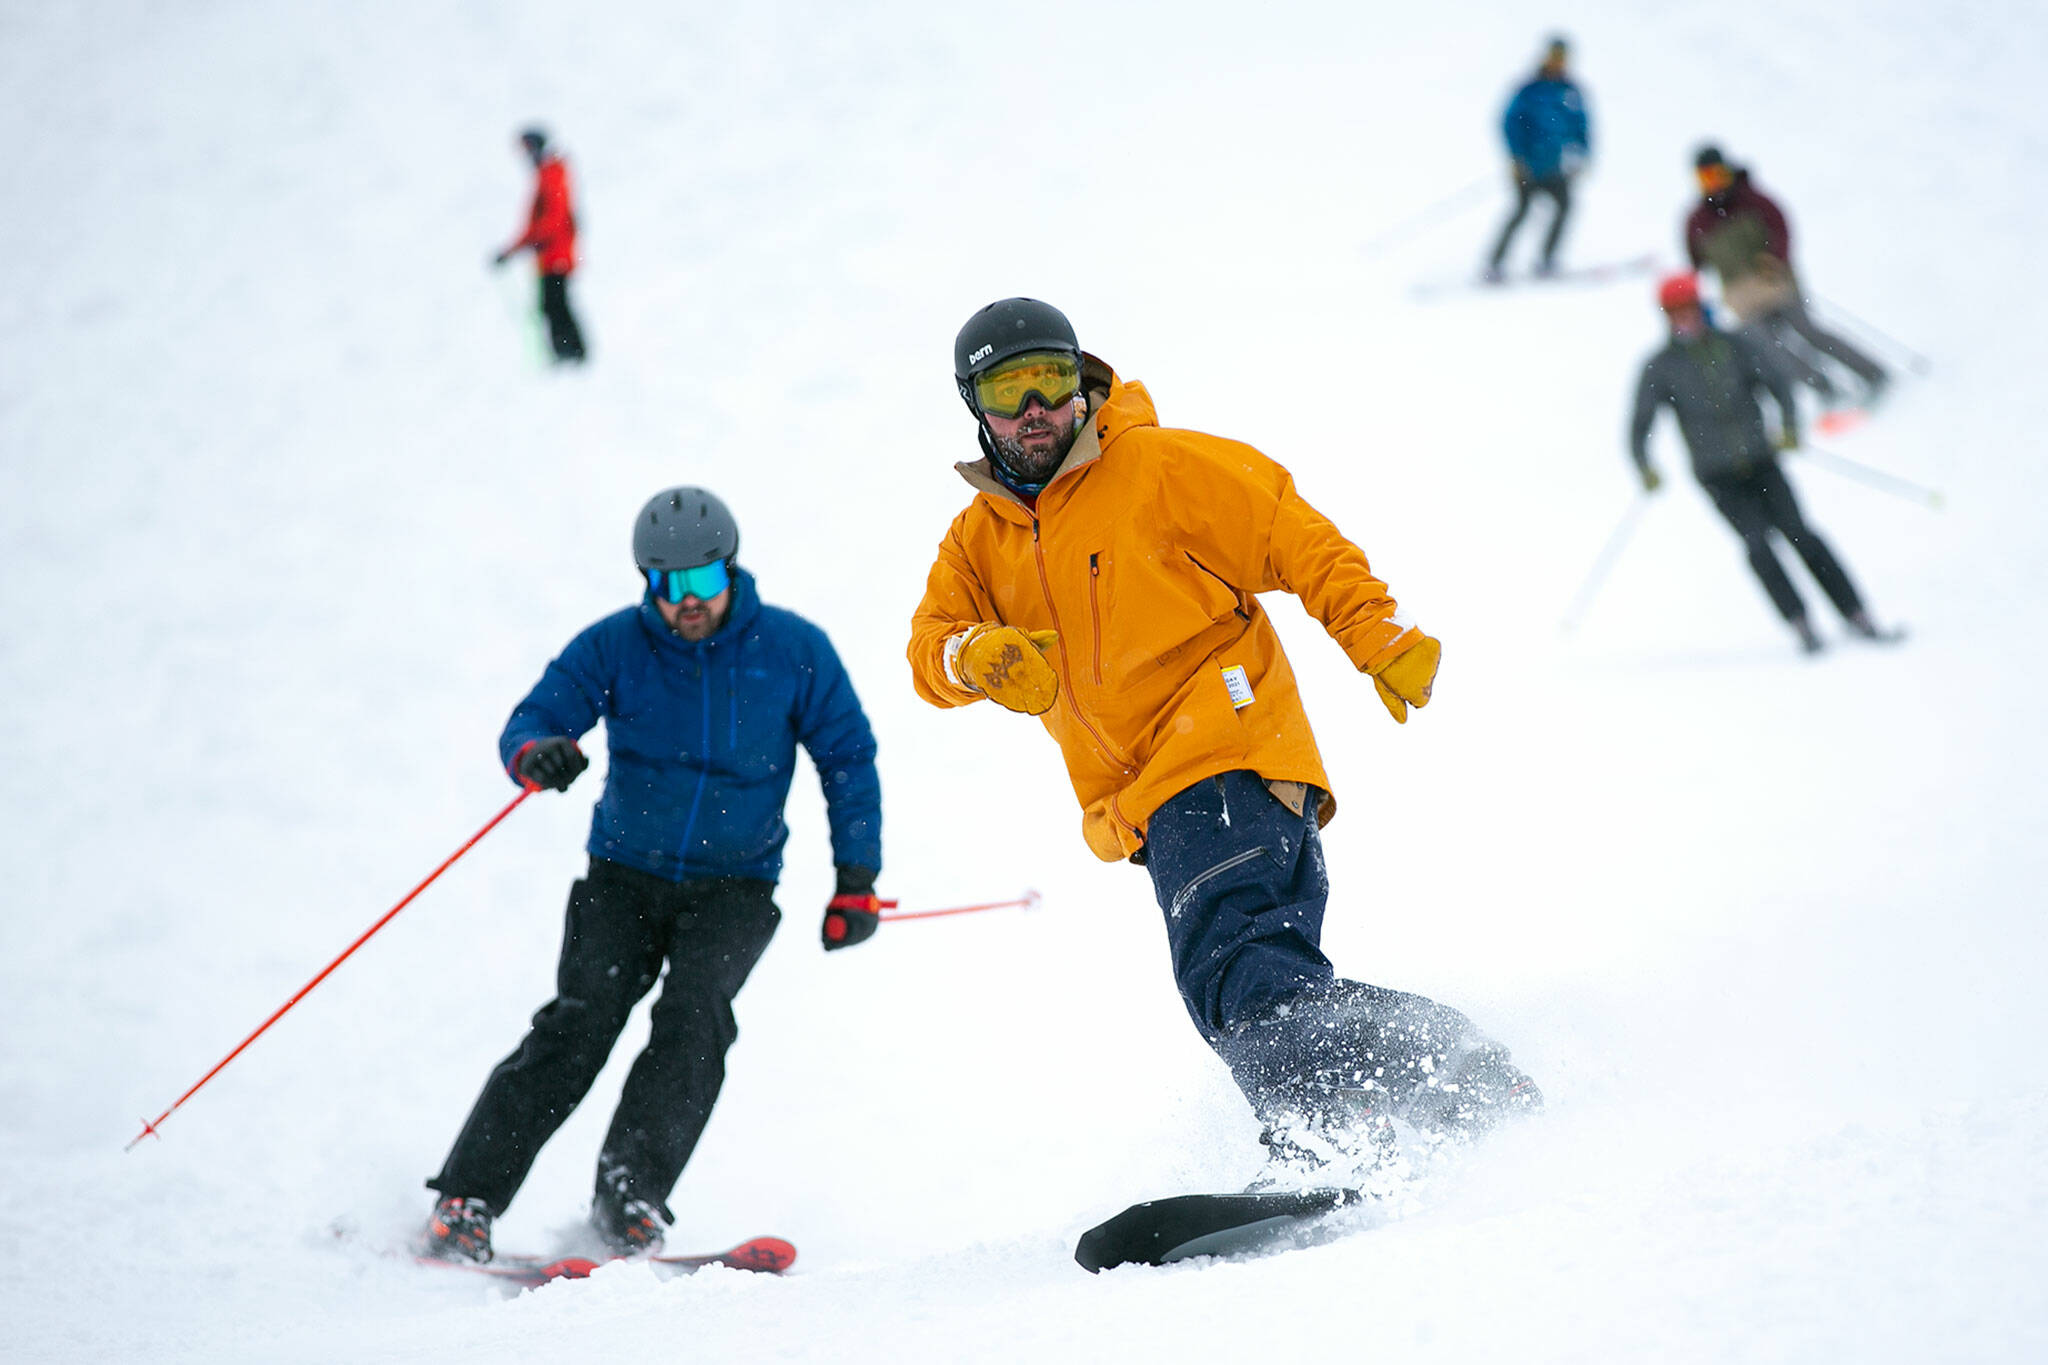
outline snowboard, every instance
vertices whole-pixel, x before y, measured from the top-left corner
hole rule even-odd
[[[603,1265],[622,1259],[669,1266],[688,1271],[713,1265],[764,1273],[782,1273],[796,1260],[796,1248],[787,1240],[765,1236],[752,1238],[723,1251],[688,1255],[614,1256],[596,1260],[579,1256],[552,1258],[534,1255],[500,1254],[483,1264],[423,1256],[415,1258],[423,1265],[459,1270],[501,1280],[522,1288],[532,1288],[558,1280],[586,1278]]]
[[[1306,1190],[1184,1195],[1136,1204],[1083,1234],[1074,1252],[1077,1263],[1092,1273],[1124,1264],[1164,1265],[1198,1256],[1227,1256],[1277,1249],[1288,1244],[1291,1237],[1332,1212],[1368,1197],[1361,1190],[1327,1188]]]

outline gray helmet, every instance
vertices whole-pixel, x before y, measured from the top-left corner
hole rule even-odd
[[[660,492],[646,504],[634,521],[633,552],[637,567],[645,569],[688,569],[736,557],[739,538],[737,523],[724,503],[709,491],[696,487],[677,487]]]

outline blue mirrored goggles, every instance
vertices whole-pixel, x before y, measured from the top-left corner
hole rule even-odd
[[[664,570],[651,568],[643,570],[650,589],[656,597],[678,604],[686,597],[694,597],[702,601],[708,601],[726,590],[731,582],[726,561],[720,560],[693,568]]]

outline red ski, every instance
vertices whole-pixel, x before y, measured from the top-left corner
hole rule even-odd
[[[693,1255],[656,1255],[646,1258],[655,1263],[693,1269],[715,1264],[731,1268],[764,1273],[782,1273],[796,1260],[797,1251],[793,1244],[780,1238],[763,1236],[752,1238],[722,1252]]]
[[[784,1239],[763,1236],[749,1239],[723,1251],[705,1254],[608,1257],[602,1260],[573,1256],[551,1259],[539,1256],[498,1254],[490,1263],[480,1264],[423,1256],[417,1258],[420,1264],[456,1269],[499,1279],[526,1289],[558,1280],[586,1278],[602,1265],[615,1260],[635,1260],[689,1270],[715,1265],[762,1273],[782,1273],[796,1260],[796,1247]]]

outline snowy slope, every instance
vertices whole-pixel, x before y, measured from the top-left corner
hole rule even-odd
[[[672,1355],[800,1360],[1291,1359],[2029,1360],[2048,1352],[2042,891],[2044,474],[2027,401],[2048,354],[2031,251],[2048,201],[2040,64],[2048,23],[2034,7],[1726,3],[1572,8],[1600,146],[1570,250],[1584,262],[1675,249],[1693,144],[1713,136],[1789,203],[1810,285],[1936,358],[1843,453],[1945,490],[1943,514],[1795,465],[1807,508],[1909,646],[1798,659],[1712,510],[1681,476],[1651,508],[1576,636],[1557,621],[1633,490],[1620,438],[1635,365],[1658,338],[1646,282],[1415,302],[1409,288],[1477,262],[1496,200],[1376,254],[1363,244],[1497,166],[1494,114],[1547,23],[1497,0],[1423,16],[1339,6],[765,7],[727,14],[664,5],[156,6],[106,3],[0,9],[0,85],[15,209],[0,221],[0,737],[13,777],[0,801],[0,1244],[21,1271],[0,1288],[6,1356],[30,1360],[539,1360]],[[1399,731],[1312,621],[1275,602],[1339,792],[1328,947],[1342,970],[1463,1006],[1543,1081],[1553,1111],[1441,1174],[1410,1218],[1314,1251],[1249,1263],[1084,1276],[1068,1259],[1075,1234],[1137,1197],[1241,1182],[1259,1160],[1252,1121],[1178,1009],[1144,875],[1090,858],[1055,754],[1034,726],[984,708],[941,715],[909,694],[901,641],[973,437],[944,370],[960,319],[1010,292],[1059,301],[1093,349],[1150,386],[1166,421],[1249,439],[1286,463],[1447,647],[1435,705]],[[542,1001],[601,763],[568,796],[536,798],[141,1148],[120,1145],[510,797],[492,747],[506,710],[573,631],[631,598],[625,523],[652,490],[686,480],[726,494],[765,592],[833,633],[882,739],[890,893],[915,908],[1042,890],[1042,909],[907,925],[828,961],[814,928],[830,879],[821,801],[799,777],[781,934],[746,991],[726,1098],[673,1201],[687,1247],[776,1231],[804,1249],[786,1279],[619,1268],[511,1300],[398,1255],[475,1088]],[[528,277],[486,271],[527,190],[510,136],[535,116],[561,131],[582,193],[587,374],[541,371],[521,330]],[[574,1228],[633,1034],[500,1225],[501,1245],[539,1248]]]

